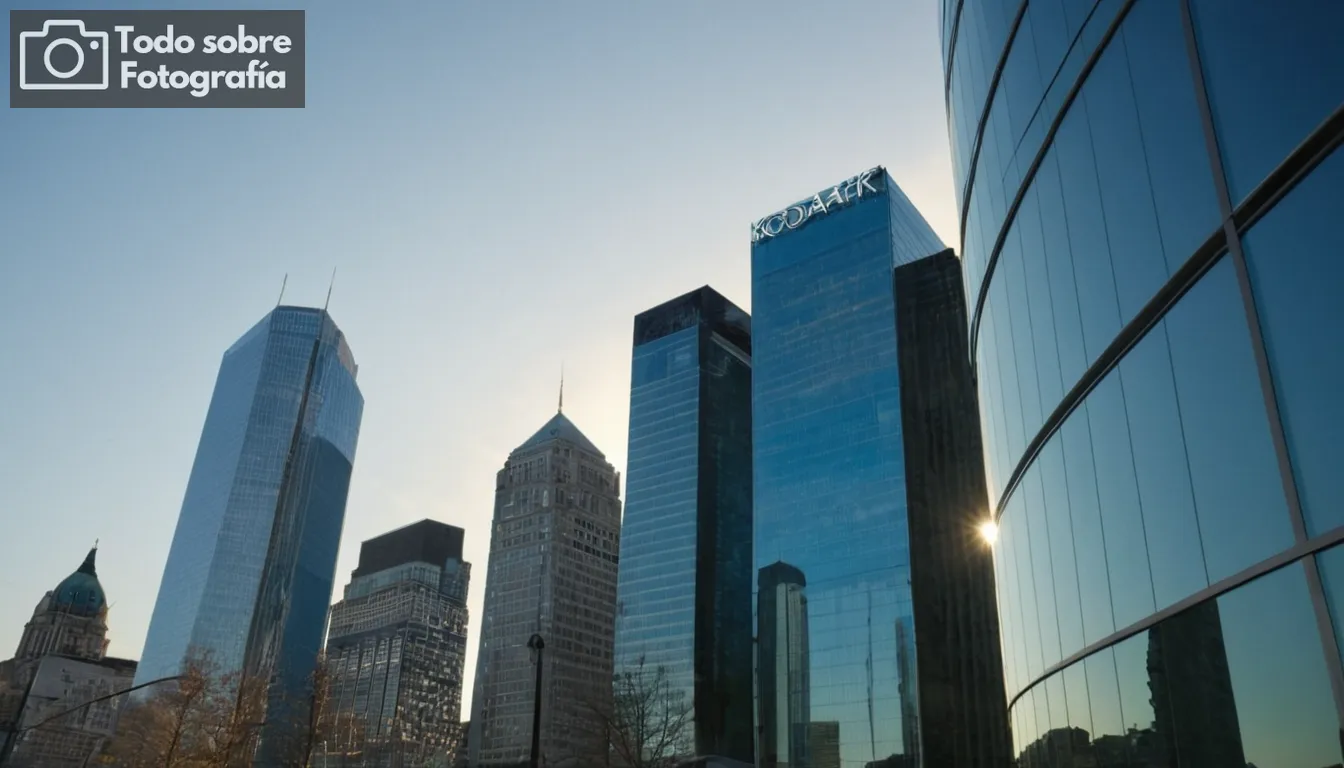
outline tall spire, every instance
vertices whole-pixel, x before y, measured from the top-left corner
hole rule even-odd
[[[98,545],[97,540],[78,570],[79,572],[91,575],[96,575],[95,562]]]
[[[564,375],[564,366],[562,362],[562,367],[560,379],[558,408],[557,413],[563,413],[563,397]]]

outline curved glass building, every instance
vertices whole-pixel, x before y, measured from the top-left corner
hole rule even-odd
[[[1339,766],[1344,706],[1339,640],[1344,637],[1344,478],[1335,444],[1344,431],[1344,342],[1344,225],[1344,105],[1344,2],[1294,0],[944,0],[942,27],[948,113],[991,509],[999,521],[995,557],[1007,696],[1019,766]]]

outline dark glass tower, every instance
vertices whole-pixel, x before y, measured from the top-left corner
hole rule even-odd
[[[947,1],[943,18],[944,62],[970,321],[969,336],[983,414],[990,510],[999,518],[996,563],[1008,703],[1018,752],[1073,753],[1071,765],[1117,764],[1190,768],[1217,765],[1339,766],[1344,722],[1344,673],[1338,648],[1344,609],[1344,477],[1336,455],[1344,421],[1344,346],[1337,338],[1344,321],[1344,227],[1344,60],[1337,54],[1344,4],[1303,0],[1104,0],[1077,2]]]
[[[643,666],[646,674],[663,667],[675,705],[687,708],[691,717],[681,752],[752,761],[751,532],[751,349],[749,316],[712,289],[705,286],[635,317],[626,506],[622,529],[615,650],[617,675]]]
[[[359,562],[341,601],[332,607],[326,653],[330,670],[331,688],[327,714],[334,726],[325,746],[326,758],[354,768],[448,763],[458,752],[461,741],[460,709],[467,635],[467,594],[471,565],[462,560],[463,529],[425,519],[362,543]]]
[[[272,311],[225,352],[162,579],[136,681],[143,682],[177,674],[190,657],[206,657],[219,672],[239,672],[271,678],[272,703],[302,700],[322,645],[363,402],[355,381],[356,367],[345,338],[325,310],[283,306]]]
[[[810,724],[827,722],[843,765],[927,766],[1000,766],[1008,759],[990,551],[975,538],[975,524],[984,519],[984,487],[975,399],[965,344],[964,301],[957,262],[883,169],[876,167],[753,225],[753,443],[758,630],[759,764],[809,768],[821,760]]]

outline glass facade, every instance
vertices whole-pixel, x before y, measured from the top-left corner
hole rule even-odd
[[[461,743],[461,701],[468,618],[465,600],[471,565],[462,560],[463,530],[427,519],[363,543],[359,565],[345,589],[344,598],[332,607],[326,651],[331,683],[328,705],[329,737],[323,741],[321,761],[332,760],[351,768],[398,768],[404,765],[444,765],[456,757]]]
[[[1005,680],[1019,766],[1338,766],[1343,762],[1344,680],[1339,656],[1344,528],[1330,439],[1344,429],[1344,410],[1332,384],[1344,373],[1344,354],[1332,338],[1344,319],[1335,297],[1344,286],[1338,218],[1344,206],[1344,61],[1335,54],[1344,5],[1300,0],[1269,4],[1248,0],[949,0],[943,4],[943,47],[972,347],[982,414],[989,505],[1000,518],[995,558]]]
[[[363,401],[355,381],[356,367],[344,337],[324,310],[284,306],[276,308],[225,352],[153,612],[136,684],[177,674],[188,657],[205,657],[222,672],[243,670],[273,677],[273,703],[303,693],[322,645]]]
[[[674,705],[692,715],[680,753],[721,756],[750,763],[753,759],[751,609],[752,582],[751,407],[750,318],[707,286],[641,314],[635,318],[626,509],[622,523],[615,657],[617,674],[664,671]]]
[[[984,657],[963,644],[925,655],[918,616],[930,615],[938,639],[953,637],[935,603],[951,604],[936,582],[918,575],[911,556],[925,544],[939,551],[926,565],[928,574],[960,572],[944,555],[965,554],[931,538],[914,542],[912,524],[949,509],[930,470],[948,442],[938,430],[926,430],[919,413],[944,415],[956,411],[918,397],[933,390],[923,375],[936,370],[935,379],[956,378],[943,345],[921,342],[918,324],[959,329],[952,339],[965,338],[961,307],[929,292],[924,270],[904,281],[904,272],[946,249],[884,170],[879,167],[765,219],[753,226],[752,275],[753,337],[753,449],[757,635],[758,765],[769,767],[856,766],[919,766],[929,732],[942,744],[955,729],[966,743],[979,725],[948,722],[954,711],[964,715],[963,677],[940,675],[943,659]],[[960,432],[978,438],[968,369],[962,364],[971,428]],[[972,511],[983,518],[982,469],[975,462],[970,475],[978,492]],[[951,267],[951,285],[960,297],[957,263],[944,253],[935,273]],[[981,602],[990,618],[990,568],[984,561]],[[912,463],[911,434],[929,441],[914,447],[929,464]],[[930,691],[920,691],[926,669],[937,682]],[[981,626],[993,651],[994,627]],[[970,757],[959,765],[994,765]]]

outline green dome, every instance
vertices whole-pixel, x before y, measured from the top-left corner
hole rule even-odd
[[[97,576],[95,566],[96,547],[91,550],[78,570],[66,578],[58,585],[53,594],[52,609],[78,616],[96,616],[106,607],[106,598]]]

